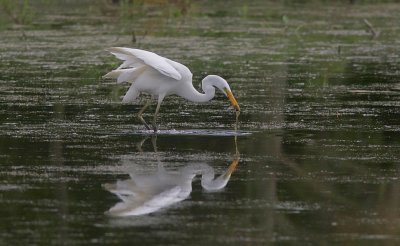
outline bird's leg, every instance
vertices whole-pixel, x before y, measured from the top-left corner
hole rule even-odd
[[[155,133],[151,138],[151,140],[153,147],[154,152],[157,152],[157,136]]]
[[[139,120],[143,123],[147,130],[151,130],[150,126],[146,123],[142,116],[143,112],[148,108],[151,103],[151,100],[147,101],[145,105],[142,107],[140,111],[139,111],[137,116]]]
[[[144,143],[149,137],[147,135],[145,138],[140,141],[140,142],[136,144],[137,149],[139,152],[143,152],[142,146]]]
[[[161,105],[162,99],[160,100],[158,100],[158,102],[155,113],[153,119],[152,124],[154,132],[157,132],[158,130],[158,128],[156,124],[157,116]]]

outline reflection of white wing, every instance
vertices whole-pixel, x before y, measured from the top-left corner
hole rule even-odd
[[[168,59],[151,52],[137,49],[126,48],[122,47],[113,47],[106,50],[113,54],[119,59],[124,61],[122,65],[116,70],[112,71],[103,77],[110,78],[118,78],[118,82],[132,81],[138,77],[143,70],[146,65],[153,68],[162,74],[171,78],[178,80],[182,78],[181,74],[170,64],[174,64]]]
[[[132,200],[121,202],[117,204],[109,210],[109,214],[115,216],[123,216],[142,215],[151,213],[185,199],[185,197],[181,197],[179,196],[181,192],[181,188],[177,186],[156,195],[148,200],[144,200],[140,201],[136,200]]]

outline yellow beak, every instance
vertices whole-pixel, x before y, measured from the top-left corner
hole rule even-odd
[[[236,110],[236,111],[240,111],[240,108],[236,100],[231,91],[226,88],[224,88],[225,93],[226,93],[228,98]]]
[[[225,174],[224,175],[225,178],[229,178],[234,171],[235,171],[239,161],[239,159],[234,159],[229,166]]]

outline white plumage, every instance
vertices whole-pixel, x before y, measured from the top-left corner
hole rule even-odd
[[[117,83],[128,82],[132,84],[123,98],[123,102],[127,103],[133,101],[143,92],[151,95],[158,100],[157,106],[152,123],[153,130],[157,132],[156,119],[161,103],[166,96],[173,95],[177,95],[194,102],[206,102],[212,99],[215,94],[215,87],[222,91],[229,99],[237,111],[241,111],[231,91],[228,83],[222,78],[216,75],[209,75],[202,80],[202,87],[204,94],[199,92],[193,87],[192,80],[192,73],[186,66],[148,51],[138,49],[134,49],[122,47],[114,47],[106,50],[124,62],[119,67],[103,76],[105,78],[110,78],[117,79]],[[148,130],[151,129],[142,117],[143,113],[150,104],[148,101],[139,112],[138,117]]]

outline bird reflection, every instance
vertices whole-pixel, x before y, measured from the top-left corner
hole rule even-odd
[[[157,170],[149,174],[140,174],[140,167],[132,163],[129,166],[129,172],[130,178],[125,180],[120,180],[115,183],[108,184],[104,184],[103,187],[110,192],[116,195],[121,201],[109,209],[106,213],[112,216],[132,216],[143,215],[155,212],[161,209],[184,200],[189,197],[192,190],[192,182],[196,175],[201,175],[201,186],[207,191],[213,192],[223,189],[227,184],[239,161],[239,157],[237,154],[223,174],[215,176],[214,168],[204,163],[193,163],[185,166],[175,171],[170,171],[166,170],[162,162],[158,160],[158,165]]]

